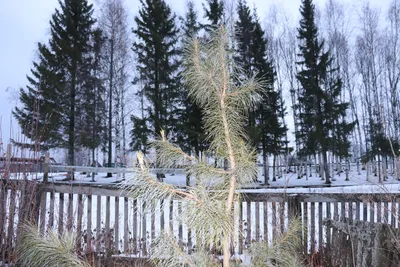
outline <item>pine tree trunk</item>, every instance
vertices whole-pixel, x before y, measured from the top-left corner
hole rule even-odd
[[[388,178],[387,173],[387,156],[385,156],[384,155],[383,160],[384,161],[382,165],[383,171],[382,169],[383,173],[383,179],[385,182]]]
[[[323,179],[324,181],[324,169],[322,157],[321,153],[318,154],[319,170],[319,175],[322,181]]]
[[[346,177],[345,180],[348,181],[349,181],[349,176],[350,166],[350,162],[348,158],[346,158],[346,170],[345,168],[346,174],[345,173]]]
[[[73,60],[72,65],[71,81],[70,94],[69,99],[70,97],[70,112],[69,116],[68,137],[68,163],[70,166],[74,166],[75,162],[75,118],[76,90],[76,78],[77,64],[75,60]],[[74,173],[73,171],[68,173],[68,178],[72,180],[74,180]]]
[[[269,185],[269,170],[268,157],[266,152],[263,152],[263,165],[264,179],[264,183],[265,185]]]
[[[97,162],[95,156],[95,150],[93,147],[92,152],[92,157],[93,167],[97,167]],[[94,170],[91,174],[92,178],[92,182],[95,182],[95,174]]]
[[[377,168],[376,167],[378,174],[378,179],[379,183],[382,183],[381,167],[381,156],[378,155]]]
[[[323,162],[322,162],[325,175],[325,183],[327,184],[331,184],[330,178],[329,175],[329,167],[327,163],[327,152],[323,152],[322,154],[322,158]]]
[[[274,181],[275,183],[276,179],[276,155],[273,155],[273,177],[272,181]]]

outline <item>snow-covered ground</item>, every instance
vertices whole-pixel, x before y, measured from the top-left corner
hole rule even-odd
[[[346,177],[345,172],[337,173],[333,176],[332,183],[329,187],[326,187],[325,181],[318,176],[313,167],[311,176],[304,176],[299,180],[296,172],[283,173],[281,178],[277,177],[276,181],[272,181],[272,170],[270,170],[269,186],[264,185],[264,180],[262,167],[259,167],[258,178],[258,182],[243,186],[241,192],[249,192],[278,193],[282,192],[291,193],[384,193],[391,192],[396,193],[400,192],[400,182],[389,173],[387,180],[379,184],[379,178],[370,172],[368,178],[365,170],[360,170],[360,173],[357,172],[356,166],[353,166],[349,172],[349,181],[346,181]],[[56,183],[86,184],[109,185],[120,183],[124,179],[130,179],[133,173],[127,173],[123,175],[114,173],[113,177],[107,178],[105,173],[97,173],[94,178],[94,183],[92,177],[76,172],[74,181],[65,181],[67,172],[49,173],[49,181]],[[186,182],[186,177],[183,170],[178,169],[165,171],[165,177],[164,182],[185,188]],[[43,174],[40,173],[29,176],[34,179],[42,180]],[[191,180],[191,185],[196,185],[193,176]],[[13,178],[22,177],[15,174]]]

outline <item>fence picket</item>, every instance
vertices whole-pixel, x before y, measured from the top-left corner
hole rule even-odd
[[[78,202],[77,219],[77,233],[78,245],[80,249],[81,247],[82,229],[82,225],[83,209],[83,197],[80,193],[78,196]]]
[[[50,198],[49,215],[49,219],[48,226],[49,228],[53,228],[54,222],[54,218],[55,196],[54,191],[51,191],[50,194]]]
[[[120,253],[119,250],[119,240],[120,242],[119,235],[119,216],[120,218],[119,209],[119,197],[115,197],[115,210],[114,227],[114,244],[116,253]]]
[[[87,237],[87,251],[90,252],[92,251],[92,195],[87,195],[87,227],[86,231]]]
[[[129,201],[127,197],[124,197],[124,236],[123,234],[124,238],[123,249],[123,253],[128,253],[129,229],[128,225],[129,211],[128,205]]]
[[[268,242],[268,217],[269,219],[268,212],[268,202],[263,202],[263,211],[264,217],[263,215],[264,219],[263,228],[264,233],[263,237],[264,235],[264,241]]]
[[[255,202],[255,239],[257,242],[260,241],[260,202],[256,201],[258,202]]]
[[[102,227],[101,226],[101,195],[97,195],[97,202],[96,227],[96,252],[100,252],[101,238]]]
[[[59,196],[59,208],[58,225],[58,230],[59,234],[62,234],[63,232],[64,219],[63,221],[64,214],[64,193],[60,193]]]
[[[133,246],[133,252],[135,255],[138,251],[139,237],[139,233],[137,229],[138,227],[137,221],[138,211],[138,202],[135,198],[132,203],[133,207],[133,220],[132,224]]]
[[[246,246],[249,246],[251,242],[251,202],[247,202],[246,204],[247,204],[246,222],[247,226],[246,231]]]

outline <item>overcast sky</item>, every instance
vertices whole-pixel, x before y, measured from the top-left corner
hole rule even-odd
[[[10,129],[12,128],[11,136],[14,138],[20,136],[16,121],[11,119],[11,111],[17,103],[19,88],[23,87],[27,84],[26,75],[30,73],[31,66],[37,52],[37,42],[47,42],[49,35],[49,21],[54,10],[58,5],[58,0],[0,0],[0,35],[2,38],[0,42],[0,114],[2,131],[0,131],[3,143],[8,143],[10,136]],[[269,8],[272,4],[280,6],[292,17],[298,21],[299,16],[298,12],[301,0],[248,0],[249,6],[256,6],[262,22],[266,22]],[[186,0],[166,0],[173,10],[178,16],[184,14]],[[125,0],[126,5],[128,6],[133,27],[133,16],[137,14],[137,10],[140,5],[138,0]],[[371,0],[372,5],[379,6],[384,12],[392,0]],[[355,5],[359,5],[360,1],[348,0],[338,0],[344,3],[349,7],[349,12],[356,12]],[[315,4],[320,7],[324,6],[326,0],[314,0]],[[202,10],[201,3],[204,1],[195,0],[197,9]],[[11,122],[14,127],[9,127]]]

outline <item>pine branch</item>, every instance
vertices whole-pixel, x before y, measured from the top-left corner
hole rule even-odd
[[[74,253],[76,237],[73,233],[66,232],[60,235],[53,229],[48,230],[45,234],[40,234],[36,226],[26,224],[21,227],[20,241],[17,249],[18,261],[21,266],[38,267],[46,266],[73,267],[89,267],[90,265],[82,260]]]

